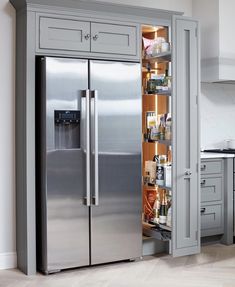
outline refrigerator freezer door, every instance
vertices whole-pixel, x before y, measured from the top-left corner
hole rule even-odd
[[[98,61],[90,61],[90,86],[91,90],[96,90],[98,100],[97,103],[98,107],[93,107],[95,101],[91,101],[91,141],[92,177],[91,188],[93,196],[99,198],[94,198],[94,204],[91,209],[91,264],[96,264],[134,258],[142,256],[142,237],[141,214],[141,121],[141,73],[140,64],[134,63],[126,63]],[[96,165],[95,154],[95,141],[94,136],[96,128],[98,128],[98,173],[94,170]],[[98,127],[95,124],[95,109],[98,113]],[[98,175],[98,181],[94,179]]]
[[[82,60],[55,58],[44,58],[45,64],[45,90],[44,94],[46,118],[45,127],[46,131],[45,170],[45,185],[42,190],[45,194],[44,206],[43,206],[45,221],[43,226],[46,227],[42,241],[47,243],[44,247],[44,272],[51,272],[60,269],[89,265],[89,208],[83,203],[86,196],[86,135],[85,131],[86,121],[86,99],[84,90],[88,89],[88,60]]]

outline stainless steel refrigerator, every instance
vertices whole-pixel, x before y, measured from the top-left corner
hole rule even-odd
[[[139,63],[57,58],[47,57],[39,57],[37,61],[37,71],[36,127],[37,196],[37,249],[38,269],[46,273],[51,273],[63,269],[104,263],[136,258],[142,256],[141,195],[141,71]]]

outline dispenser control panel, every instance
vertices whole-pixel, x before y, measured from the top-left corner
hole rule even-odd
[[[55,123],[60,124],[58,123],[70,124],[75,123],[79,123],[80,121],[80,111],[74,110],[55,110],[54,113],[54,117]]]

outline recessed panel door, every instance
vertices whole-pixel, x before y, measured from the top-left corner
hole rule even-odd
[[[104,53],[124,55],[137,55],[137,26],[127,26],[114,24],[100,23],[95,23],[91,22],[91,52]]]
[[[173,223],[172,246],[173,256],[180,256],[198,253],[200,252],[200,176],[199,172],[200,162],[199,118],[198,116],[199,76],[199,53],[198,30],[198,22],[191,19],[177,16],[173,18],[172,26],[173,66],[173,94],[172,98],[173,104],[173,178]]]

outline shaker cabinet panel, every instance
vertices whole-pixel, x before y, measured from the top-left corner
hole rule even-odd
[[[220,160],[208,161],[202,161],[201,164],[201,173],[202,175],[211,174],[218,174],[223,172],[222,161],[222,160],[218,159]]]
[[[222,196],[223,182],[222,177],[214,177],[212,178],[202,178],[201,181],[201,202],[222,201]]]
[[[112,24],[102,23],[91,23],[91,52],[104,53],[114,54],[133,55],[137,55],[137,28],[134,26],[129,26]]]
[[[76,21],[78,20],[62,19],[54,18],[40,17],[39,48],[42,49],[54,49],[58,50],[81,51],[90,51],[90,22]]]
[[[222,204],[218,204],[216,205],[206,206],[202,206],[201,209],[201,232],[202,237],[205,236],[210,236],[214,235],[221,234],[224,232],[223,218],[223,208]]]
[[[174,149],[173,156],[173,235],[172,244],[173,242],[172,252],[173,256],[181,256],[199,253],[200,251],[200,176],[198,168],[200,153],[200,143],[198,139],[199,131],[199,122],[197,100],[197,95],[199,95],[199,53],[198,55],[199,45],[197,33],[198,29],[198,22],[192,19],[188,19],[178,16],[173,16],[173,23],[172,44],[173,50],[173,90],[172,100],[173,102],[173,120],[174,124],[173,133],[173,145]]]

